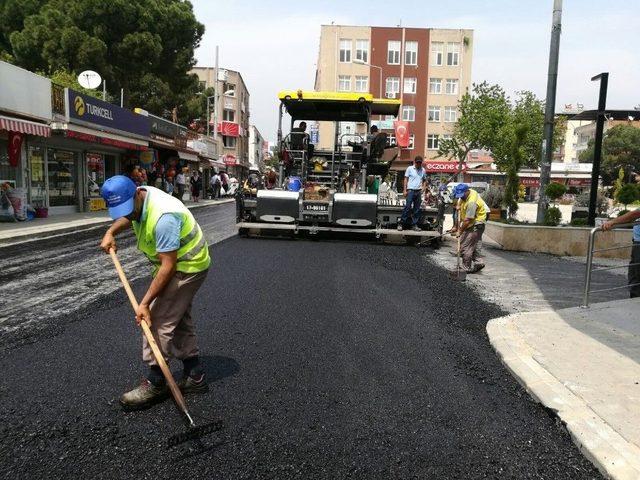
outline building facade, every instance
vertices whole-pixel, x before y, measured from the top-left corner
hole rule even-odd
[[[266,142],[255,125],[250,125],[249,130],[249,161],[250,169],[262,171],[264,170],[264,155],[266,147],[265,148]]]
[[[399,119],[409,122],[410,142],[409,147],[401,151],[400,160],[394,163],[394,168],[403,170],[414,156],[421,155],[429,159],[436,157],[439,140],[450,134],[458,117],[458,103],[461,97],[470,87],[473,44],[473,30],[445,29],[322,25],[315,83],[315,91],[369,92],[376,97],[400,99],[401,103]],[[335,132],[333,125],[321,121],[319,128],[318,147],[329,148],[333,145]],[[378,127],[389,134],[391,141],[395,142],[392,117],[384,118],[373,118]],[[361,136],[366,128],[362,125],[348,125],[340,124],[339,137],[348,136],[351,132]]]
[[[250,95],[241,74],[236,71],[222,68],[218,68],[218,79],[214,81],[215,73],[215,68],[209,67],[194,67],[190,73],[197,75],[203,88],[214,88],[216,98],[211,100],[209,124],[213,126],[217,118],[217,125],[214,129],[214,134],[218,136],[220,144],[220,159],[227,165],[229,173],[234,174],[240,178],[246,178],[249,168],[249,141]]]

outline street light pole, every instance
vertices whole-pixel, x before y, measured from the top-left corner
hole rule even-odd
[[[211,97],[207,96],[207,103],[206,108],[207,114],[206,125],[207,123],[206,136],[209,137],[210,137],[210,98]]]
[[[606,109],[606,102],[609,72],[604,72],[590,79],[593,81],[600,80],[600,87],[596,125],[593,162],[588,217],[588,225],[594,226],[595,222],[597,199],[597,195],[602,149],[603,133]]]
[[[542,145],[542,160],[541,165],[539,195],[537,214],[537,223],[543,223],[545,212],[547,208],[547,200],[545,192],[546,187],[549,183],[552,157],[553,151],[553,135],[557,81],[562,9],[562,0],[554,0],[550,50],[548,70],[548,79],[545,106],[544,133],[544,139]]]

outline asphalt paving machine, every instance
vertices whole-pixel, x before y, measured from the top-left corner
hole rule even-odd
[[[391,168],[401,152],[385,132],[369,133],[373,115],[397,118],[400,106],[399,100],[375,98],[369,93],[320,92],[297,90],[279,92],[278,154],[279,160],[276,182],[265,182],[255,189],[244,189],[237,197],[237,226],[241,235],[257,235],[270,233],[315,234],[322,232],[338,232],[371,236],[396,243],[400,241],[415,243],[440,242],[443,233],[444,205],[436,192],[428,191],[420,209],[419,231],[397,229],[405,202],[401,194],[397,194],[395,177],[404,173]],[[306,123],[329,122],[334,123],[332,147],[322,148],[312,142],[309,133],[293,125],[302,121]],[[290,132],[283,135],[283,121],[286,112],[290,118]]]

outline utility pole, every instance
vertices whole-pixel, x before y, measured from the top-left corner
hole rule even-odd
[[[218,88],[219,62],[219,46],[216,44],[215,53],[214,83],[213,81],[214,90],[213,97],[214,95],[213,110],[214,123],[213,128],[213,137],[217,147],[219,154],[218,135],[218,131],[217,127],[218,121],[218,101],[219,93]],[[210,115],[207,119],[207,125],[210,121]]]
[[[547,200],[545,192],[546,187],[549,183],[552,157],[553,151],[553,137],[555,110],[559,52],[561,28],[562,4],[562,0],[554,0],[552,25],[549,60],[547,89],[545,105],[544,134],[544,139],[542,145],[542,156],[540,178],[539,196],[537,214],[537,222],[542,223],[544,219],[544,215],[547,208]]]
[[[600,87],[596,125],[593,162],[588,215],[588,225],[594,226],[596,213],[598,184],[599,178],[602,149],[603,133],[606,110],[606,102],[609,72],[604,72],[590,79],[593,81],[600,80]]]

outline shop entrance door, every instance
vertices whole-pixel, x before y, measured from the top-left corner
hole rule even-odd
[[[51,213],[74,213],[78,211],[78,196],[77,185],[78,181],[77,172],[77,156],[75,152],[56,149],[48,149],[47,156],[49,202]]]

